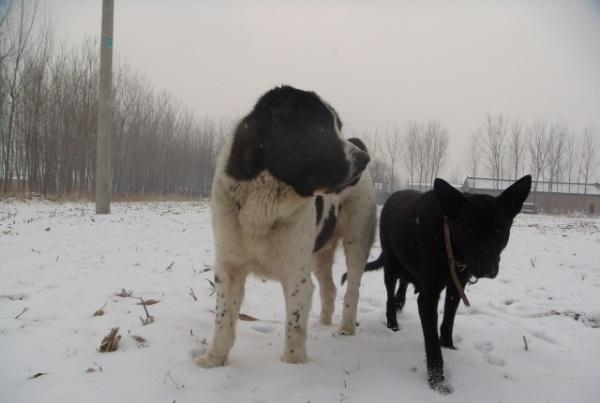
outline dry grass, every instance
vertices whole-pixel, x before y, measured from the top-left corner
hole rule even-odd
[[[113,352],[118,348],[118,344],[121,338],[121,335],[118,335],[119,327],[115,327],[102,339],[101,344],[99,350],[101,352]]]

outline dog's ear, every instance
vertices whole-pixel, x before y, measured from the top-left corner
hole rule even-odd
[[[526,175],[504,190],[497,198],[497,199],[511,216],[514,217],[521,211],[522,206],[529,194],[531,186],[531,175]]]
[[[260,129],[253,115],[249,115],[240,122],[235,131],[229,159],[226,166],[226,173],[230,176],[238,180],[250,180],[255,178],[264,168],[263,146],[258,134]]]
[[[434,192],[444,214],[451,220],[458,212],[465,202],[466,198],[462,193],[442,179],[436,178],[434,182]]]

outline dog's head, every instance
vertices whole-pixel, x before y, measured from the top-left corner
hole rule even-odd
[[[436,179],[434,185],[434,191],[442,211],[450,221],[452,244],[462,256],[463,260],[471,274],[478,278],[483,277],[494,278],[498,273],[500,254],[507,244],[513,219],[521,210],[522,206],[530,191],[531,183],[531,176],[527,175],[515,182],[497,197],[486,195],[464,195],[446,182],[441,179]]]
[[[235,132],[231,152],[226,169],[227,174],[239,180],[249,180],[255,178],[262,170],[267,170],[274,176],[292,187],[302,196],[311,196],[318,193],[338,192],[357,182],[369,161],[367,152],[354,142],[344,140],[341,135],[342,124],[336,111],[315,93],[300,90],[287,86],[271,89],[259,99],[251,113],[241,120]]]

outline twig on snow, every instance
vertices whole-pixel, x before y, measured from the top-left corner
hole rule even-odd
[[[176,387],[177,390],[179,390],[179,384],[175,381],[170,372],[171,371],[167,371],[164,377],[162,382],[165,383],[166,383],[167,379],[171,381]]]
[[[190,291],[189,295],[193,298],[194,301],[198,301],[197,296],[196,296],[194,291],[193,288],[190,287]]]
[[[216,287],[215,283],[211,280],[207,278],[205,278],[209,283],[211,287],[211,292],[209,296],[211,296],[215,293],[216,289]]]
[[[141,305],[143,306],[146,316],[146,318],[145,319],[141,317],[140,318],[141,323],[142,321],[142,325],[147,325],[154,322],[154,317],[150,315],[148,311],[146,306],[146,302],[140,297],[137,297],[141,302],[140,306]]]
[[[525,336],[523,334],[524,347],[525,351],[529,351],[528,346],[528,344]]]
[[[18,314],[15,318],[15,319],[19,319],[23,314],[29,310],[29,308],[28,307],[24,307],[21,313]]]

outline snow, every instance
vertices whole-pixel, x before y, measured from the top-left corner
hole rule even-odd
[[[455,391],[449,396],[438,395],[427,386],[424,348],[415,296],[410,292],[405,310],[399,314],[400,332],[393,333],[384,326],[385,292],[381,272],[364,275],[359,306],[359,326],[357,336],[334,337],[335,328],[318,325],[319,299],[315,291],[308,344],[310,362],[294,366],[281,362],[284,307],[280,285],[250,277],[242,312],[260,320],[239,322],[237,339],[227,367],[207,370],[195,366],[191,357],[203,351],[212,334],[214,297],[208,280],[212,278],[213,247],[209,203],[115,203],[110,216],[95,216],[93,204],[7,201],[0,204],[0,402],[226,402],[230,401],[277,402],[363,402],[367,401],[454,402],[600,402],[600,230],[600,219],[581,216],[518,216],[497,278],[466,287],[472,308],[459,307],[455,328],[456,351],[443,350],[447,376]],[[137,299],[114,296],[123,288],[142,298],[161,300],[148,308],[155,321],[143,327],[139,318],[145,314]],[[117,325],[122,338],[116,352],[99,353],[101,338]],[[335,266],[336,282],[344,270],[343,259],[338,254]],[[343,289],[338,290],[335,320],[339,323]],[[130,336],[139,335],[148,340],[144,348]],[[91,316],[106,303],[104,316]],[[372,251],[372,258],[380,253],[377,243]],[[189,294],[192,287],[199,301]]]

